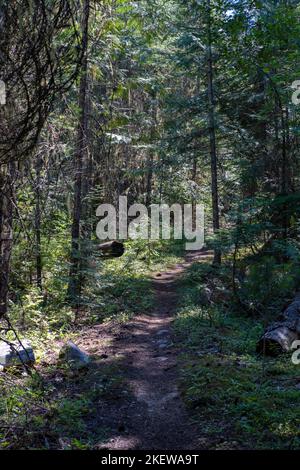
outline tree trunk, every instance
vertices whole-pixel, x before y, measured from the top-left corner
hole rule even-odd
[[[68,292],[68,297],[70,301],[78,306],[81,291],[80,266],[80,246],[81,230],[80,230],[82,210],[82,180],[84,165],[84,157],[86,150],[87,105],[87,82],[88,62],[87,57],[90,4],[89,0],[84,0],[83,6],[82,23],[82,45],[83,55],[81,71],[79,94],[79,108],[80,112],[77,135],[77,141],[74,159],[74,165],[76,169],[74,191],[74,199],[73,218],[71,234],[72,239],[71,246],[71,254],[70,261],[71,265]]]
[[[152,196],[152,187],[153,171],[153,167],[154,157],[152,149],[151,149],[148,157],[147,164],[147,175],[146,194],[146,207],[149,208],[151,204]]]
[[[257,344],[257,352],[264,354],[264,355],[275,356],[281,353],[291,351],[293,342],[300,338],[300,294],[297,294],[294,300],[282,314],[279,320],[269,326]]]
[[[35,226],[36,258],[36,283],[38,288],[42,291],[42,266],[41,243],[41,199],[41,170],[43,161],[40,153],[37,157],[36,168],[36,176],[35,199]]]
[[[218,178],[217,163],[216,138],[215,113],[214,79],[213,67],[212,48],[211,12],[211,2],[208,0],[207,4],[208,6],[208,46],[207,50],[208,58],[208,71],[207,75],[208,83],[208,88],[207,90],[208,94],[209,126],[210,147],[211,169],[211,181],[212,199],[213,221],[213,230],[215,234],[218,233],[220,227],[219,214]],[[214,264],[219,265],[221,262],[221,252],[217,247],[214,251]]]
[[[193,162],[191,178],[195,185],[193,189],[194,192],[196,187],[197,181],[197,157],[195,153],[193,157]],[[197,198],[195,193],[193,194],[192,203],[192,225],[194,231],[196,228],[196,214]]]
[[[3,165],[0,169],[0,318],[7,314],[7,309],[9,286],[10,262],[12,248],[13,238],[12,224],[13,220],[13,184],[15,165],[13,161],[6,166]]]
[[[152,201],[152,197],[153,175],[153,169],[155,153],[154,149],[150,147],[147,163],[147,169],[146,192],[146,206],[147,208],[151,205]],[[155,93],[153,97],[152,110],[152,123],[150,135],[150,144],[155,146],[155,137],[156,139],[158,116],[157,117],[158,110],[158,106],[156,102],[157,98]]]

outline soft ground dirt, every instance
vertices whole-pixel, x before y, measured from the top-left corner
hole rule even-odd
[[[124,325],[101,325],[85,330],[78,344],[83,349],[97,358],[93,370],[88,373],[88,377],[81,377],[81,381],[87,383],[89,388],[96,388],[104,368],[117,366],[118,373],[122,376],[121,390],[106,399],[100,399],[97,403],[95,411],[88,424],[92,433],[100,429],[107,429],[109,438],[95,447],[109,449],[154,449],[158,450],[177,449],[199,449],[199,432],[192,423],[183,403],[178,388],[178,368],[177,359],[181,346],[173,343],[171,324],[174,318],[177,303],[176,282],[185,269],[195,262],[210,256],[207,251],[189,252],[184,262],[173,267],[168,271],[153,276],[156,303],[152,312],[146,315],[138,315]],[[72,393],[76,394],[76,385]]]

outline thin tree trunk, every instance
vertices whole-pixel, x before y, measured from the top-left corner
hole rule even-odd
[[[147,166],[147,175],[146,194],[146,207],[149,207],[151,203],[152,195],[152,189],[153,169],[153,165],[154,157],[153,152],[151,149],[148,157]]]
[[[41,243],[41,209],[40,205],[41,199],[41,187],[40,189],[41,182],[41,178],[42,158],[40,154],[37,156],[36,171],[36,176],[35,199],[35,235],[36,241],[35,239],[36,245],[36,283],[38,288],[42,291],[42,266]]]
[[[148,207],[151,205],[152,199],[153,172],[153,168],[155,153],[153,148],[151,148],[149,154],[147,162],[147,169],[146,192],[146,206]],[[153,98],[152,113],[152,124],[150,136],[150,141],[151,145],[155,145],[156,130],[158,118],[157,114],[158,112],[158,107],[156,101],[156,94]]]
[[[208,90],[209,126],[210,147],[211,167],[211,183],[212,199],[213,221],[213,230],[215,234],[220,230],[219,210],[218,181],[217,163],[216,140],[215,111],[214,82],[212,50],[211,12],[211,2],[208,0],[208,46],[207,50],[208,54],[208,72],[207,76],[208,82]],[[221,252],[217,247],[214,252],[214,264],[221,264]]]
[[[72,303],[75,301],[76,305],[79,306],[79,301],[81,289],[80,268],[80,230],[82,211],[82,180],[84,165],[84,157],[86,150],[86,134],[87,112],[87,82],[88,62],[87,58],[89,22],[90,4],[89,0],[84,0],[83,4],[82,25],[82,43],[83,55],[80,82],[79,95],[79,108],[80,112],[77,136],[77,141],[74,159],[74,163],[76,169],[74,191],[74,199],[73,218],[71,234],[72,239],[71,246],[71,254],[70,263],[71,263],[68,293],[68,297]]]
[[[197,199],[196,194],[193,194],[192,205],[192,225],[194,231],[196,228],[196,213]],[[197,175],[197,158],[196,154],[194,154],[193,159],[193,164],[192,169],[191,180],[195,183],[195,187],[192,189],[195,190],[197,182],[196,183]]]
[[[90,192],[93,186],[93,156],[90,150],[92,147],[92,135],[90,131],[89,124],[89,117],[91,113],[91,102],[89,94],[89,80],[87,76],[86,91],[85,115],[84,130],[85,130],[84,135],[85,142],[83,156],[83,168],[82,173],[83,177],[82,186],[82,196],[83,200],[82,209],[82,218],[83,222],[82,227],[82,235],[87,241],[91,240],[93,228],[92,219],[92,214],[93,210],[92,203],[90,196]]]
[[[3,165],[3,166],[0,170],[0,318],[6,315],[8,307],[9,278],[10,270],[10,262],[13,240],[13,232],[12,228],[13,216],[13,185],[15,166],[14,162],[10,162],[7,167]]]

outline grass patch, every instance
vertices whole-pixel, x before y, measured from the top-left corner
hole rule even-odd
[[[190,269],[180,283],[181,294],[181,304],[174,324],[174,328],[177,338],[182,343],[183,352],[181,356],[181,388],[184,399],[191,410],[194,418],[201,428],[201,434],[207,438],[207,447],[217,449],[225,442],[228,448],[265,449],[300,449],[300,392],[296,386],[299,381],[299,370],[291,361],[291,357],[287,355],[274,359],[265,359],[256,355],[255,350],[257,340],[263,330],[263,323],[230,309],[222,279],[226,272],[217,273],[207,264],[197,264]],[[219,301],[217,306],[207,298],[207,291],[213,283],[218,295],[223,292],[223,303]]]
[[[134,315],[147,312],[152,308],[154,301],[151,274],[157,271],[164,270],[169,266],[174,265],[183,259],[184,253],[184,246],[181,240],[175,242],[172,240],[160,240],[156,242],[146,242],[143,240],[127,241],[125,254],[121,258],[106,261],[103,265],[98,287],[91,286],[92,291],[87,294],[87,297],[94,298],[96,293],[97,302],[89,313],[89,322],[102,322],[107,320],[126,321]]]
[[[114,400],[126,390],[123,379],[123,374],[117,361],[112,364],[98,366],[96,363],[84,373],[75,372],[66,367],[58,369],[53,367],[44,370],[43,382],[37,373],[31,377],[23,378],[15,374],[3,374],[0,378],[0,384],[2,392],[0,399],[0,449],[91,449],[106,439],[110,431],[93,419],[97,414],[97,407],[102,405],[105,400]]]

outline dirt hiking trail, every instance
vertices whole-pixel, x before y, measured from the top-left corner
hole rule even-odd
[[[176,282],[185,269],[197,261],[206,260],[210,253],[204,250],[187,253],[185,262],[176,265],[165,272],[154,275],[153,281],[156,303],[152,312],[146,315],[141,314],[136,316],[128,322],[118,327],[99,325],[84,331],[79,344],[89,353],[94,354],[101,358],[96,365],[94,372],[88,381],[93,387],[101,371],[101,364],[117,361],[122,371],[124,383],[123,392],[107,400],[99,400],[94,415],[89,424],[91,432],[100,427],[110,430],[110,438],[95,448],[116,449],[139,449],[148,450],[197,449],[197,431],[192,423],[178,391],[178,375],[177,357],[180,352],[180,345],[173,344],[171,324],[174,319],[178,297],[176,291]]]

